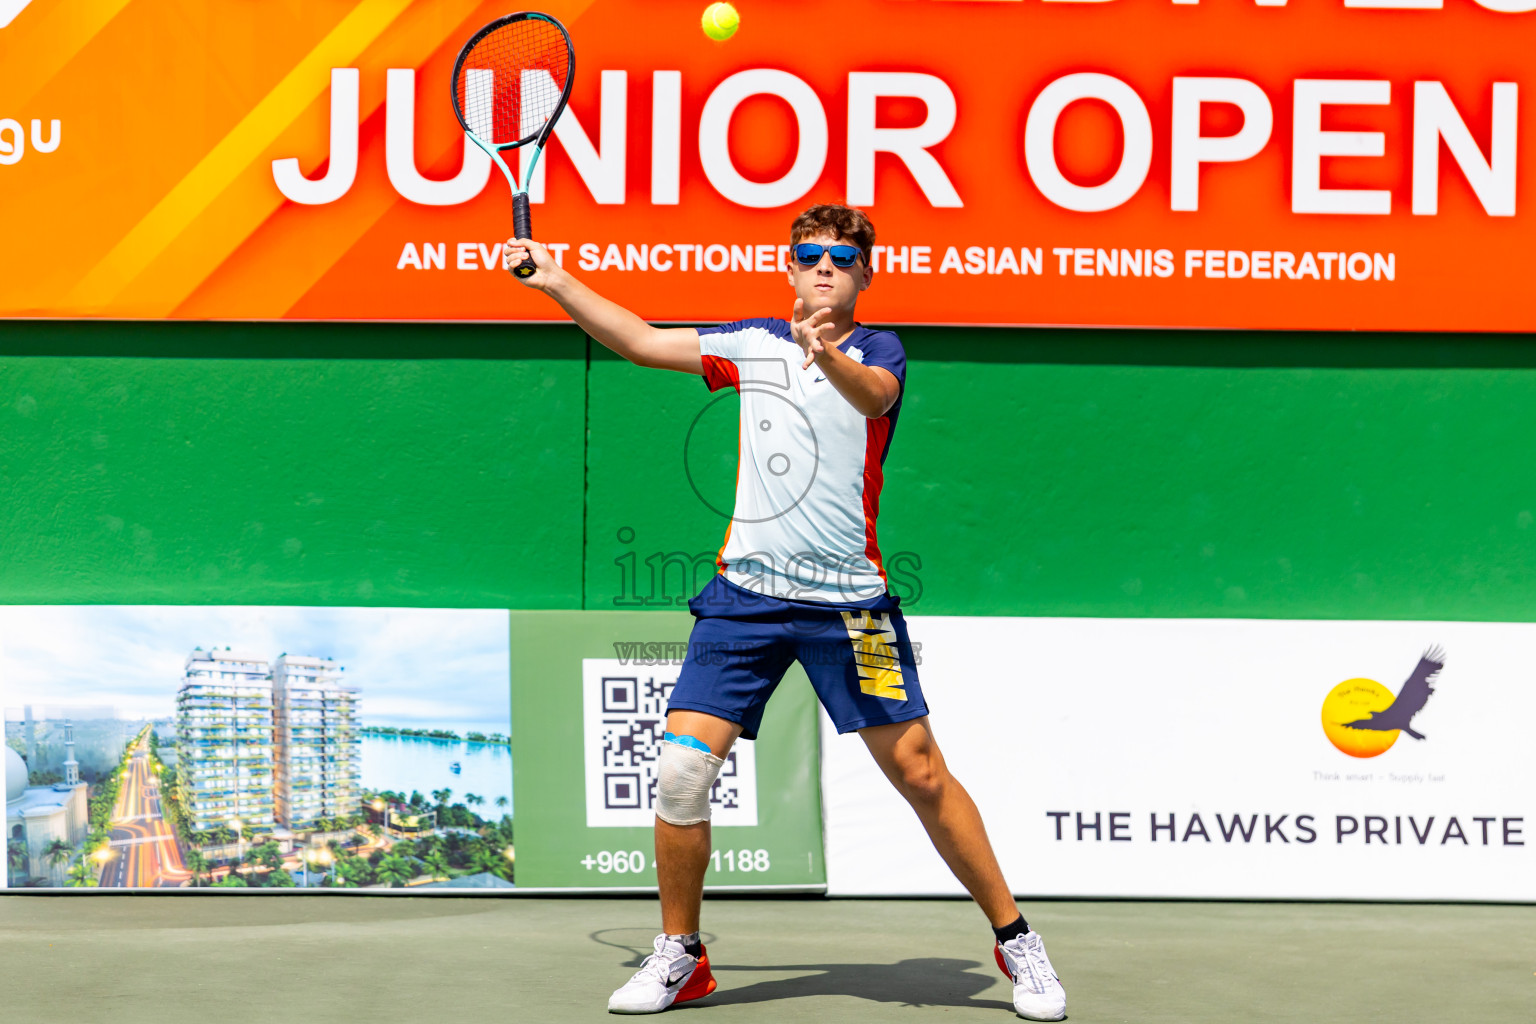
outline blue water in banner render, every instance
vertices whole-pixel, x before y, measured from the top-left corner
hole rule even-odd
[[[469,808],[481,817],[493,821],[512,812],[512,761],[510,749],[506,745],[422,738],[365,735],[362,739],[362,785],[368,789],[396,791],[408,797],[414,789],[429,798],[432,790],[452,789],[451,803],[464,803],[465,795],[472,793],[484,798],[486,802]],[[499,808],[495,802],[500,796],[509,800],[506,808]],[[455,774],[450,766],[456,762],[461,770]]]

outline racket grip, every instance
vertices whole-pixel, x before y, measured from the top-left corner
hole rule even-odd
[[[520,239],[531,239],[531,215],[529,198],[526,192],[519,191],[513,194],[513,229],[514,237]],[[512,273],[519,278],[527,278],[536,272],[537,268],[530,255],[512,269]]]

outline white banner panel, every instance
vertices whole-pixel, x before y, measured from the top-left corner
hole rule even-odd
[[[1440,622],[1046,619],[987,617],[911,617],[935,734],[952,770],[977,800],[1011,888],[1023,895],[1536,901],[1536,746],[1529,733],[1536,716],[1536,625]],[[854,736],[837,737],[823,716],[823,777],[829,893],[839,895],[963,893],[914,817]]]

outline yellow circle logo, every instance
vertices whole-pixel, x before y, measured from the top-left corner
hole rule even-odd
[[[1400,730],[1365,729],[1348,727],[1344,723],[1355,723],[1371,717],[1371,713],[1384,711],[1394,703],[1394,694],[1379,682],[1365,678],[1353,678],[1340,683],[1326,695],[1321,712],[1322,727],[1327,737],[1338,750],[1353,757],[1366,758],[1378,756],[1393,746],[1400,734]]]

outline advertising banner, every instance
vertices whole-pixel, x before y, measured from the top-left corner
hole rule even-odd
[[[912,617],[911,636],[922,645],[921,675],[936,737],[954,773],[976,799],[1010,885],[1018,894],[1039,896],[1536,901],[1536,752],[1522,731],[1536,709],[1536,625],[1400,622]],[[840,895],[958,894],[962,890],[856,737],[823,737],[828,893]]]
[[[686,612],[521,611],[512,613],[513,720],[518,740],[514,786],[518,809],[518,882],[519,886],[646,890],[656,885],[653,842],[656,772],[667,706],[693,620]],[[710,795],[714,852],[704,880],[706,889],[770,889],[817,892],[824,888],[815,695],[798,666],[786,677],[768,707],[758,740],[737,742]]]
[[[870,322],[1484,331],[1536,331],[1536,309],[1521,300],[1536,162],[1530,159],[1536,0],[1262,0],[1221,3],[1192,0],[842,0],[832,9],[786,0],[742,0],[736,35],[715,43],[699,29],[704,0],[545,0],[540,6],[568,24],[576,52],[574,91],[545,159],[528,182],[536,235],[597,288],[652,320],[708,321],[788,313],[784,273],[790,217],[812,201],[845,200],[870,212],[879,233],[861,316]],[[449,109],[448,76],[459,45],[506,6],[462,0],[327,0],[297,5],[157,4],[139,0],[17,0],[0,7],[0,316],[460,320],[557,320],[559,310],[497,269],[511,222],[508,189],[486,155],[466,143]]]
[[[504,610],[181,606],[11,606],[0,609],[0,703],[4,708],[8,885],[13,888],[178,889],[208,887],[291,891],[349,889],[408,892],[509,890],[515,885],[507,616]]]

